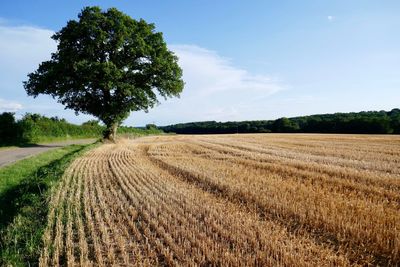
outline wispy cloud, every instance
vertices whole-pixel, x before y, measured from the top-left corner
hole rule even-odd
[[[50,53],[56,50],[56,43],[50,37],[54,32],[50,30],[29,26],[11,26],[6,24],[0,20],[0,57],[2,60],[2,65],[7,65],[7,68],[21,68],[32,67],[44,60],[50,58]]]
[[[196,94],[204,96],[228,91],[232,92],[255,91],[265,94],[271,94],[283,89],[278,80],[266,75],[259,75],[253,74],[242,68],[234,66],[230,60],[219,55],[215,52],[195,45],[171,45],[170,48],[179,56],[179,62],[183,69],[184,73],[184,78],[187,90]]]
[[[27,98],[22,82],[27,79],[27,74],[34,71],[42,61],[49,59],[52,53],[56,48],[56,43],[50,37],[54,32],[50,30],[37,27],[27,26],[16,26],[7,24],[5,20],[0,20],[0,57],[1,61],[0,68],[0,98],[5,99],[14,99],[21,103],[25,106],[31,102],[31,98]]]
[[[22,109],[23,108],[22,104],[18,103],[19,102],[10,101],[2,99],[0,99],[0,112],[15,112]]]
[[[335,20],[335,16],[329,15],[328,14],[327,19],[332,22],[333,21]]]

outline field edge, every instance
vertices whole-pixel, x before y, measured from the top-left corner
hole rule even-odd
[[[32,266],[37,266],[40,253],[42,246],[42,237],[47,221],[47,214],[49,210],[49,200],[52,190],[58,183],[68,166],[79,156],[98,145],[98,142],[93,144],[77,145],[72,145],[42,153],[40,155],[28,158],[8,166],[2,172],[11,175],[18,174],[18,169],[25,163],[25,171],[23,177],[19,177],[17,184],[8,187],[0,193],[0,234],[0,266],[25,266],[29,263]],[[44,156],[55,157],[50,162],[46,162],[44,166],[38,166],[37,162],[31,166],[29,163],[33,162],[39,158],[44,160]]]

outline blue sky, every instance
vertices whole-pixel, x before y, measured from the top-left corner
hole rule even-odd
[[[60,116],[78,124],[91,117],[86,115],[76,115],[45,95],[35,99],[27,96],[22,85],[27,73],[34,71],[40,62],[47,59],[56,48],[56,44],[49,38],[54,31],[58,31],[71,19],[76,19],[78,13],[84,6],[97,5],[103,8],[116,7],[136,19],[141,18],[156,24],[156,30],[162,31],[170,49],[177,54],[184,72],[185,88],[180,98],[164,101],[148,113],[134,112],[124,123],[137,126],[153,122],[159,125],[181,122],[208,120],[226,121],[235,120],[271,119],[309,114],[371,110],[389,110],[400,106],[400,1],[237,1],[214,1],[210,0],[194,1],[53,1],[30,1],[15,0],[0,2],[0,111],[14,111],[19,117],[26,112],[36,112],[52,116]]]

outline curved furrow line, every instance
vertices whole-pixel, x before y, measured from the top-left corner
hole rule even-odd
[[[194,207],[192,206],[186,209],[182,212],[180,206],[175,204],[182,204],[178,202],[185,202],[185,198],[176,199],[174,196],[178,195],[176,191],[166,190],[166,186],[161,194],[168,195],[168,199],[164,199],[165,203],[159,204],[162,205],[163,215],[167,210],[171,214],[183,212],[181,214],[182,217],[178,218],[180,221],[183,218],[192,224],[199,223],[198,218],[195,219],[192,213],[196,213],[200,214],[204,222],[205,216],[202,216],[200,210],[199,212],[193,211]],[[237,246],[237,241],[232,238],[233,235],[217,225],[213,226],[215,228],[213,232],[219,232],[219,234],[223,236],[224,240],[234,240]],[[147,173],[143,172],[138,172],[138,177],[145,177],[151,179],[153,171],[149,173],[147,170]],[[150,167],[143,163],[137,165],[136,164],[137,168],[153,169],[153,166]],[[245,241],[246,242],[250,242],[250,240],[246,240],[247,234],[241,242]],[[156,187],[148,184],[148,188],[154,188]],[[206,225],[201,224],[198,226],[202,226],[206,227]],[[129,165],[123,168],[124,169],[129,168]],[[203,227],[199,231],[204,231]],[[143,159],[143,157],[141,156],[138,158]],[[204,214],[204,206],[202,211]],[[177,223],[184,223],[181,221]],[[239,237],[235,235],[236,238]],[[230,245],[235,245],[234,243]]]
[[[152,215],[155,216],[159,215],[159,209],[155,210],[158,205],[160,204],[156,203],[150,203],[150,205],[148,201],[151,201],[151,197],[150,199],[144,199],[147,200],[140,204],[142,208],[143,206],[150,210],[150,213],[153,209],[153,211]],[[145,217],[151,224],[150,217],[148,217],[148,216],[146,211],[142,210],[143,213],[144,211]],[[138,194],[137,199],[143,199],[144,197]],[[130,187],[129,192],[133,192],[137,190],[131,188]],[[160,210],[164,213],[165,213],[165,210]],[[175,224],[170,222],[172,221],[169,221],[169,224]],[[153,225],[153,227],[157,228],[157,226]],[[142,190],[143,190],[143,188],[139,188]],[[120,174],[117,176],[121,176]],[[184,226],[181,227],[184,228]]]
[[[130,223],[126,224],[126,221],[132,221],[132,219],[136,220],[137,214],[137,210],[131,210],[126,198],[121,198],[121,193],[115,192],[115,182],[113,183],[114,178],[111,173],[108,164],[108,159],[104,159],[101,165],[102,166],[101,173],[107,173],[107,176],[104,176],[103,179],[98,179],[100,186],[103,190],[104,206],[104,211],[110,210],[111,219],[111,223],[113,226],[112,231],[116,236],[118,244],[128,244],[125,246],[129,247],[129,251],[122,245],[119,246],[120,254],[124,255],[124,264],[128,265],[143,257],[139,247],[133,242],[143,240],[142,236],[139,233],[134,223]]]
[[[276,158],[270,157],[261,153],[256,154],[238,150],[239,149],[231,149],[221,145],[215,146],[210,143],[204,143],[199,145],[201,145],[209,149],[221,152],[226,155],[227,154],[244,159],[256,161],[262,163],[267,163],[293,167],[300,170],[307,170],[313,172],[320,173],[339,178],[340,179],[347,179],[356,181],[357,183],[364,184],[367,186],[372,186],[381,187],[388,190],[396,192],[396,191],[400,191],[400,181],[398,178],[391,176],[386,173],[375,173],[368,171],[352,168],[345,168],[336,166],[334,167],[311,163],[307,163],[296,159],[288,160],[284,158]]]
[[[167,205],[163,204],[158,204],[162,206],[161,211],[162,209],[162,214],[164,214],[168,211],[170,204]],[[175,210],[176,212],[176,207],[174,207],[174,210],[171,210],[171,213],[172,215]],[[178,223],[182,224],[183,222],[182,221],[178,222]],[[230,232],[229,235],[230,236],[232,236]],[[126,169],[124,168],[123,168],[121,169]],[[229,234],[225,235],[228,236],[228,235]],[[184,219],[186,219],[185,217]],[[164,200],[165,202],[165,199]]]
[[[76,172],[78,165],[75,160],[65,172],[59,184],[52,194],[47,226],[44,233],[44,247],[39,262],[40,266],[46,266],[56,264],[63,264],[67,259],[64,253],[65,249],[70,249],[64,246],[64,235],[67,231],[64,226],[63,220],[66,213],[68,217],[68,208],[65,202],[65,199],[70,196],[70,191]]]
[[[394,217],[397,213],[396,209],[388,207],[386,201],[381,199],[381,204],[375,207],[370,205],[372,204],[368,201],[365,205],[369,207],[373,211],[369,217],[371,221],[378,220],[384,218],[389,217],[388,222],[390,223],[383,222],[379,222],[383,225],[376,224],[370,227],[372,232],[376,232],[375,228],[376,229],[383,230],[383,236],[385,236],[385,232],[387,233],[387,237],[383,237],[381,240],[377,239],[376,242],[381,244],[384,243],[389,244],[387,247],[387,253],[390,253],[390,251],[394,251],[396,254],[396,240],[400,239],[395,233],[397,232],[391,229],[396,229],[395,222],[399,220]],[[358,216],[357,214],[353,214],[346,217],[355,219],[359,218],[363,218],[365,216]],[[386,213],[379,216],[375,213],[381,212],[381,210]],[[335,192],[329,191],[325,195],[331,195]],[[395,241],[392,243],[388,243],[384,240],[390,240]],[[351,194],[347,196],[341,196],[347,198],[351,198]],[[315,189],[316,185],[314,183],[313,188]],[[342,198],[337,198],[336,202]],[[320,188],[318,188],[319,194],[320,192]],[[364,221],[369,224],[369,221]],[[332,204],[333,202],[336,200],[332,200]],[[343,209],[346,210],[345,206]],[[198,162],[195,163],[198,164]],[[356,207],[357,209],[357,204]],[[351,212],[351,207],[350,210]]]
[[[227,159],[213,159],[223,164],[227,161],[231,163],[241,165],[244,167],[251,168],[255,170],[260,169],[268,173],[277,175],[286,179],[292,179],[304,184],[312,186],[316,186],[327,191],[342,195],[348,198],[370,201],[376,204],[382,203],[383,198],[385,200],[397,210],[400,206],[400,196],[394,189],[390,189],[362,184],[355,182],[354,180],[344,179],[340,177],[317,173],[307,170],[301,170],[287,165],[283,166],[269,163],[258,163],[250,160],[229,158]]]
[[[196,147],[191,150],[187,147],[187,153],[191,155],[182,156],[182,158],[201,158],[205,160],[209,160],[210,164],[217,162],[221,165],[234,164],[239,167],[252,170],[255,172],[259,172],[258,176],[274,174],[285,179],[290,179],[311,187],[318,187],[323,190],[337,194],[340,194],[344,197],[356,200],[361,200],[371,202],[377,204],[381,204],[383,199],[386,201],[385,205],[393,206],[393,209],[397,211],[400,206],[400,195],[398,191],[385,189],[381,187],[375,187],[368,185],[358,183],[353,180],[345,179],[341,177],[318,173],[314,171],[301,169],[288,165],[279,165],[275,163],[257,162],[254,160],[245,159],[238,157],[227,156],[214,150],[207,149],[206,152]],[[173,153],[174,149],[169,152]]]
[[[192,215],[196,217],[193,218],[199,219],[204,218],[200,211],[204,208],[202,204],[194,201],[190,202],[188,196],[183,197],[179,192],[175,184],[172,186],[168,186],[168,180],[159,179],[159,177],[167,173],[158,173],[155,175],[150,175],[155,172],[154,167],[159,167],[153,163],[149,160],[145,163],[142,161],[138,161],[138,160],[148,156],[145,154],[140,154],[140,157],[135,157],[135,155],[131,155],[131,160],[123,162],[128,170],[132,165],[136,164],[135,171],[138,172],[138,177],[146,177],[146,180],[142,180],[145,184],[147,181],[151,181],[151,184],[147,184],[149,188],[153,188],[158,190],[162,193],[159,194],[167,194],[169,199],[173,201],[173,205],[175,205],[180,208],[179,211],[181,211],[181,209],[185,209],[185,212],[191,213],[193,208],[196,208]],[[189,205],[189,202],[191,206],[190,209],[185,207],[185,205]],[[148,170],[152,170],[150,174]],[[212,212],[212,209],[207,212]]]
[[[78,174],[76,170],[73,174],[71,184],[73,185],[70,190],[68,198],[65,199],[66,213],[66,222],[64,226],[65,228],[65,247],[66,265],[71,266],[75,265],[75,256],[74,249],[75,243],[74,232],[76,231],[74,214],[73,213],[73,207],[74,205],[73,200],[77,190],[76,182]],[[80,163],[79,166],[83,166]]]
[[[143,235],[139,231],[137,226],[138,220],[138,211],[130,204],[128,199],[119,187],[118,182],[114,178],[102,182],[106,182],[103,188],[108,188],[111,195],[110,199],[113,199],[115,203],[116,213],[115,219],[118,220],[118,225],[122,225],[125,224],[126,226],[121,228],[124,238],[128,241],[130,254],[129,261],[132,265],[140,264],[147,261],[150,265],[154,265],[154,262],[149,261],[152,259],[146,259],[146,255],[151,255],[156,253],[147,246],[146,246]]]
[[[163,220],[166,221],[168,220],[170,224],[172,220],[176,220],[177,213],[171,210],[164,202],[167,197],[159,196],[158,193],[154,192],[152,187],[147,185],[147,186],[143,184],[143,180],[136,180],[137,178],[134,173],[130,171],[127,177],[124,173],[119,173],[117,171],[126,170],[126,167],[118,168],[118,166],[113,166],[113,163],[111,161],[111,166],[116,176],[121,177],[126,177],[126,182],[125,186],[129,187],[129,191],[137,194],[136,200],[140,202],[136,205],[143,207],[144,204],[148,209],[152,216],[156,216],[159,220],[159,223],[163,223]],[[185,223],[185,219],[183,218],[179,223]],[[183,252],[177,253],[182,256],[185,254]],[[152,205],[148,206],[149,202]],[[168,225],[165,223],[164,227]]]
[[[67,235],[66,244],[67,242],[66,251],[67,265],[70,266],[78,265],[78,259],[80,265],[81,261],[84,265],[88,265],[89,262],[87,258],[87,248],[86,235],[84,231],[81,227],[84,222],[80,216],[81,212],[80,208],[81,206],[81,191],[83,184],[83,174],[86,170],[88,161],[87,158],[82,158],[77,161],[77,166],[74,168],[72,184],[73,188],[70,195],[66,200],[66,204],[68,213],[66,221],[66,229]]]
[[[72,171],[66,177],[67,179],[65,184],[62,188],[58,189],[63,191],[60,200],[58,204],[58,213],[56,216],[56,232],[54,241],[53,246],[54,252],[52,258],[51,265],[55,266],[66,263],[68,259],[65,253],[66,245],[66,231],[64,223],[65,217],[68,211],[68,207],[67,200],[70,196],[74,186],[73,183],[77,169],[79,168],[79,161],[77,161],[76,165],[74,164]]]
[[[154,159],[164,168],[168,169],[173,173],[193,182],[202,188],[237,202],[243,202],[254,207],[271,218],[285,224],[289,228],[300,228],[306,231],[320,229],[319,236],[325,236],[323,240],[329,243],[333,241],[341,246],[356,246],[361,254],[365,245],[370,250],[366,256],[372,252],[377,245],[379,250],[385,252],[388,259],[396,247],[396,243],[387,243],[386,240],[399,240],[398,234],[392,231],[400,221],[396,219],[396,214],[389,215],[385,214],[385,226],[382,225],[381,217],[377,218],[366,212],[367,218],[363,214],[365,206],[354,206],[352,210],[345,207],[349,204],[328,194],[324,195],[315,194],[310,198],[311,191],[300,184],[289,185],[285,187],[286,181],[275,179],[268,179],[268,185],[264,184],[268,191],[264,191],[263,195],[255,194],[251,192],[262,185],[249,188],[249,184],[244,188],[245,183],[232,184],[235,179],[229,179],[230,184],[205,175],[208,171],[209,165],[197,170],[195,169],[201,166],[198,162],[188,169],[184,163],[175,161],[169,162],[164,159]],[[361,212],[361,215],[346,215],[346,212]],[[359,224],[359,219],[366,220],[363,224]],[[379,212],[372,207],[367,210]],[[336,218],[339,213],[343,214],[340,218]],[[214,175],[216,171],[210,173]],[[346,222],[340,224],[336,222]]]
[[[237,232],[240,232],[240,230],[239,229],[236,229],[236,231],[235,231],[237,233]],[[212,225],[212,222],[208,222],[209,223],[209,225]],[[139,157],[142,158],[142,157]],[[209,208],[209,207],[208,208]],[[239,230],[239,231],[238,231]],[[231,232],[232,233],[232,232]],[[232,235],[232,234],[231,235]]]
[[[352,178],[345,174],[357,169],[360,173],[356,177],[363,181],[363,174],[374,175],[373,179],[369,179],[371,183],[380,182],[381,179],[385,180],[392,176],[399,176],[400,172],[400,169],[395,165],[386,169],[376,170],[366,165],[355,168],[353,161],[347,165],[349,166],[337,164],[338,160],[321,157],[323,162],[316,162],[311,160],[308,155],[303,155],[300,157],[284,155],[278,151],[277,153],[271,153],[267,150],[263,151],[256,151],[246,147],[213,142],[208,142],[203,140],[203,141],[197,143],[212,149],[220,150],[235,156],[246,156],[252,159],[257,159],[266,162],[280,162],[283,164],[289,164],[303,168],[317,168],[321,171],[327,172],[329,174],[332,172],[337,172],[345,178]],[[396,186],[400,186],[400,185],[397,179],[392,179],[391,182]],[[339,159],[339,161],[343,161],[345,159]],[[377,180],[376,178],[381,178]]]
[[[138,224],[139,231],[141,231],[144,235],[146,240],[150,245],[155,247],[157,251],[157,261],[163,262],[167,261],[171,264],[175,261],[172,255],[167,251],[163,245],[159,243],[158,239],[169,239],[168,235],[165,231],[157,232],[157,229],[149,218],[152,218],[148,214],[149,208],[151,212],[152,207],[148,208],[148,203],[143,200],[143,196],[140,191],[142,188],[138,190],[134,187],[127,186],[126,181],[128,178],[122,175],[117,171],[118,167],[114,169],[111,162],[110,169],[114,175],[117,179],[122,190],[126,196],[130,199],[131,203],[138,211],[138,221],[141,221]],[[110,156],[110,162],[114,159]],[[143,192],[148,194],[150,192]],[[153,226],[153,229],[149,228]]]
[[[225,242],[227,241],[231,242],[230,247],[237,245],[239,243],[251,243],[253,247],[252,249],[256,249],[260,246],[260,242],[255,242],[251,238],[253,233],[248,231],[244,233],[240,232],[233,236],[227,229],[230,224],[224,220],[215,220],[217,213],[213,212],[213,208],[204,209],[204,206],[200,204],[189,196],[184,197],[178,199],[174,198],[172,199],[173,203],[169,204],[171,206],[174,204],[179,206],[180,202],[186,204],[187,206],[183,212],[184,216],[188,219],[191,224],[202,222],[199,226],[201,230],[207,233],[210,228],[212,229],[211,233],[217,233]],[[148,159],[146,163],[142,161],[139,165],[144,176],[147,170],[151,169],[154,175],[158,168],[158,166],[153,163]],[[174,181],[173,186],[168,188],[169,190],[165,192],[170,196],[178,195],[174,189],[178,187],[177,181]],[[168,176],[168,173],[157,172],[157,173],[154,177]],[[141,154],[141,160],[149,158],[145,150],[145,154]],[[176,212],[176,206],[174,208],[171,212]],[[171,177],[168,182],[172,183]],[[207,220],[211,221],[214,223],[208,223]],[[151,178],[151,175],[147,176]],[[190,198],[191,202],[188,202]]]
[[[61,264],[71,266],[77,265],[76,258],[75,256],[83,255],[81,251],[85,246],[82,240],[86,236],[79,237],[80,233],[78,219],[79,214],[76,210],[80,205],[80,185],[79,181],[82,176],[82,173],[85,169],[87,160],[83,158],[77,160],[74,170],[71,175],[72,175],[70,193],[68,197],[65,200],[66,211],[67,215],[65,225],[64,225],[66,233],[66,244],[64,253],[65,253],[66,262]],[[79,247],[79,240],[81,240],[83,247]],[[61,255],[61,260],[63,257]]]
[[[241,144],[246,144],[258,146],[264,149],[274,149],[295,151],[301,154],[309,154],[318,156],[344,158],[362,161],[362,160],[366,160],[374,162],[381,162],[392,163],[400,161],[400,153],[399,151],[400,147],[393,148],[393,143],[384,147],[381,145],[377,146],[376,149],[371,149],[371,143],[366,143],[364,146],[360,145],[350,147],[349,144],[334,143],[326,141],[318,142],[313,141],[309,142],[304,142],[308,139],[303,139],[300,143],[290,142],[274,142],[273,146],[270,142],[262,142],[258,139],[241,138],[239,139],[234,139]],[[388,158],[389,155],[392,158]]]
[[[97,177],[92,176],[89,178],[94,180],[93,183],[94,189],[93,193],[96,194],[91,196],[95,201],[98,213],[98,217],[101,218],[100,226],[104,235],[103,246],[107,252],[106,257],[107,261],[106,264],[111,265],[117,264],[120,265],[127,265],[129,258],[125,249],[125,245],[126,241],[122,238],[120,230],[121,226],[115,224],[116,220],[114,220],[114,206],[108,204],[110,201],[105,193],[108,191],[107,188],[102,187],[102,181],[110,179],[107,168],[106,160],[98,159],[96,161],[94,172]]]
[[[268,155],[270,156],[288,160],[294,160],[301,161],[305,163],[312,163],[328,167],[332,166],[346,168],[357,168],[377,173],[381,172],[388,173],[395,175],[400,175],[400,170],[397,163],[392,161],[386,162],[380,162],[378,165],[376,161],[371,161],[347,159],[342,157],[337,157],[319,156],[297,152],[289,151],[285,151],[274,147],[265,149],[260,147],[246,146],[242,144],[232,143],[228,143],[216,142],[212,141],[206,143],[228,147],[242,151],[245,151],[253,153],[259,153],[263,155]]]
[[[395,136],[388,135],[381,138],[371,138],[373,135],[365,136],[361,135],[355,136],[338,135],[334,138],[330,138],[329,135],[325,135],[321,138],[315,138],[315,135],[310,134],[299,138],[293,135],[291,136],[281,136],[277,138],[264,136],[266,135],[250,135],[234,137],[230,136],[227,138],[222,138],[223,142],[227,139],[232,142],[238,142],[251,143],[261,146],[268,146],[272,145],[275,147],[282,145],[290,146],[296,148],[307,148],[314,149],[319,151],[324,150],[332,152],[341,153],[352,150],[352,153],[348,153],[351,157],[355,154],[363,154],[371,152],[370,154],[375,155],[378,153],[385,153],[390,152],[392,156],[400,155],[398,149],[400,148],[400,144]],[[214,140],[222,140],[216,138]]]
[[[383,198],[378,199],[378,196],[375,196],[375,204],[371,203],[371,198],[366,194],[354,194],[351,192],[344,193],[339,191],[334,188],[328,187],[322,181],[318,180],[319,176],[317,175],[315,179],[311,179],[311,182],[304,184],[310,186],[310,188],[318,188],[319,193],[325,191],[325,194],[333,195],[337,195],[338,200],[339,199],[345,198],[350,204],[354,203],[354,205],[358,206],[356,203],[368,202],[368,208],[376,211],[383,210],[387,213],[397,214],[398,206],[399,206],[397,202],[393,203],[388,203],[388,201]],[[261,177],[268,174],[269,175],[276,172],[268,172],[264,173],[257,167],[257,163],[253,162],[252,164],[253,168],[246,168],[249,166],[243,165],[244,169],[248,170],[250,176]],[[223,172],[225,173],[231,169],[231,165],[227,165],[227,163],[221,162],[218,164],[214,164],[217,168],[221,168],[221,166],[225,166],[225,170]],[[196,159],[196,165],[210,166],[212,160],[206,159],[205,163],[200,163],[201,159]],[[308,179],[305,174],[300,172],[301,173],[293,173],[292,176],[298,176],[305,177],[305,179]],[[290,176],[281,175],[279,172],[277,172],[278,176],[284,178],[286,181]],[[241,173],[237,165],[232,171],[236,171],[237,173]],[[229,174],[232,176],[237,176],[233,172]],[[385,208],[382,207],[382,200],[384,202]],[[285,174],[285,170],[282,169],[281,173]],[[214,169],[213,173],[218,173],[218,171]],[[306,173],[311,176],[313,173]],[[397,197],[393,196],[398,199],[398,191],[397,193]],[[282,168],[278,166],[279,171]],[[329,179],[329,177],[325,177],[325,179]],[[299,179],[293,178],[297,181]],[[252,171],[255,174],[251,174]],[[376,204],[376,207],[372,206]],[[186,158],[191,158],[187,156]]]
[[[89,171],[87,162],[86,160],[85,164],[81,164],[84,169],[78,174],[78,178],[77,185],[78,189],[75,195],[74,202],[74,208],[75,220],[77,227],[77,251],[74,253],[79,256],[79,266],[86,266],[93,265],[89,259],[89,249],[87,237],[87,229],[85,229],[84,217],[83,209],[84,209],[82,201],[84,197],[84,178],[86,177],[86,173]]]
[[[105,260],[103,256],[102,242],[100,237],[98,233],[97,226],[94,221],[94,214],[95,212],[92,207],[91,201],[93,194],[93,179],[89,179],[93,174],[94,167],[96,162],[93,160],[89,160],[92,158],[96,159],[94,152],[93,150],[89,157],[89,159],[86,171],[83,175],[84,175],[84,195],[82,201],[84,215],[85,221],[85,225],[88,230],[88,235],[87,239],[91,240],[90,241],[89,248],[89,260],[95,262],[99,266],[105,266]]]
[[[83,156],[86,158],[86,165],[82,173],[81,172],[83,190],[83,194],[80,200],[81,213],[83,218],[83,228],[87,230],[85,230],[87,236],[85,238],[88,244],[88,259],[84,262],[83,266],[90,265],[94,264],[100,266],[105,266],[107,261],[104,257],[103,252],[104,251],[102,237],[100,232],[99,234],[99,227],[96,223],[95,215],[95,211],[92,206],[92,200],[95,195],[95,189],[92,178],[96,171],[98,162],[101,158],[101,154],[96,153],[100,148],[96,148]]]
[[[109,265],[115,257],[112,243],[110,238],[108,229],[104,220],[98,198],[98,189],[96,183],[96,178],[92,177],[96,174],[98,174],[97,167],[98,163],[91,165],[93,174],[85,178],[87,181],[87,185],[89,189],[88,202],[88,209],[90,209],[91,215],[87,220],[92,220],[93,229],[92,229],[94,237],[98,236],[99,246],[99,251],[98,252],[102,260],[102,264]],[[94,163],[93,159],[89,161]],[[106,252],[106,255],[103,254]],[[95,156],[92,157],[96,158]]]

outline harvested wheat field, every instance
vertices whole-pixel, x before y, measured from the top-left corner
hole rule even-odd
[[[265,134],[249,135],[160,136],[121,141],[117,144],[106,144],[91,150],[72,164],[53,193],[47,227],[44,237],[45,246],[40,261],[41,266],[67,265],[96,266],[200,266],[347,266],[366,265],[395,266],[400,264],[400,136],[381,136]]]

